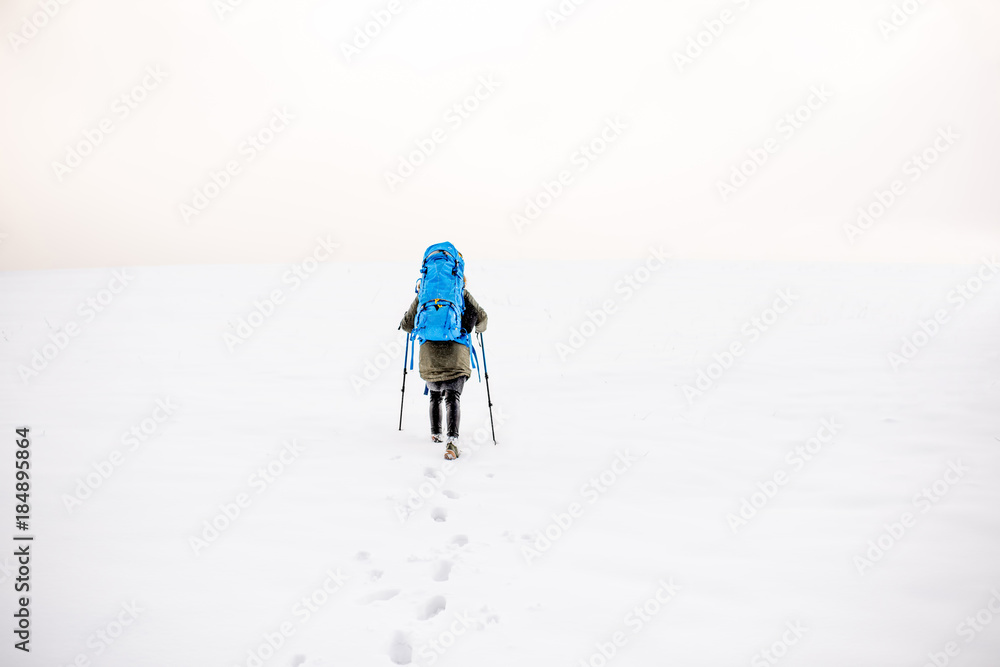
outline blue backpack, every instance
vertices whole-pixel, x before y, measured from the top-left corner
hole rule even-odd
[[[453,244],[446,242],[432,245],[425,252],[416,291],[418,295],[418,305],[412,334],[422,343],[426,341],[454,341],[469,345],[469,335],[462,332],[461,325],[464,308],[464,260]]]
[[[415,289],[418,295],[418,305],[410,342],[417,340],[421,343],[428,341],[451,341],[458,342],[468,347],[472,356],[472,366],[478,370],[476,355],[469,331],[465,331],[462,326],[465,307],[464,294],[465,279],[464,274],[464,259],[452,243],[446,242],[432,245],[425,251],[419,279]]]

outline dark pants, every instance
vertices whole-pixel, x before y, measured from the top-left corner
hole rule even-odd
[[[462,377],[442,382],[427,382],[430,399],[430,421],[432,434],[442,434],[442,401],[444,402],[447,413],[447,437],[452,438],[459,437],[460,415],[460,398],[466,378]]]

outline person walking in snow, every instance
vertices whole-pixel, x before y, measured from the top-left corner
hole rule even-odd
[[[471,334],[485,332],[487,325],[487,314],[465,287],[464,260],[451,243],[443,243],[430,246],[425,254],[416,296],[400,322],[400,328],[420,342],[419,376],[426,382],[430,399],[429,411],[431,438],[436,443],[446,442],[445,459],[453,459],[459,456],[458,443],[460,424],[460,400],[465,381],[471,377],[472,367],[470,362]]]

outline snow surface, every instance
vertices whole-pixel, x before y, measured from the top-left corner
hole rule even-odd
[[[129,285],[89,323],[77,308],[111,281],[112,269],[0,273],[1,396],[6,458],[13,459],[15,426],[31,426],[33,464],[32,654],[25,656],[5,645],[2,664],[129,666],[321,666],[606,664],[598,646],[620,639],[609,665],[771,665],[759,652],[771,646],[782,666],[918,666],[955,641],[953,665],[1000,666],[1000,621],[960,634],[963,620],[985,609],[1000,581],[1000,286],[993,280],[960,309],[947,296],[978,267],[671,262],[629,298],[614,286],[639,263],[481,263],[469,258],[469,288],[491,316],[486,338],[498,446],[489,441],[485,386],[472,379],[463,396],[463,456],[450,470],[427,436],[427,405],[417,373],[408,375],[403,432],[397,431],[404,335],[395,328],[412,295],[413,265],[326,263],[297,290],[281,280],[287,266],[131,268]],[[246,342],[230,352],[223,338],[274,288],[287,298]],[[16,369],[71,320],[81,330],[37,377],[22,382]],[[949,319],[911,361],[894,371],[886,357],[942,308]],[[745,350],[705,394],[688,401],[682,389],[735,341]],[[734,532],[729,515],[780,470],[787,481],[747,524]],[[190,540],[241,493],[251,500],[227,529],[196,554]],[[561,360],[556,347],[609,299],[616,309],[578,351]],[[81,505],[67,510],[65,497],[117,449],[121,463]],[[882,558],[860,569],[856,558],[906,511],[915,518]],[[824,418],[840,425],[835,437],[798,471],[785,455],[815,436]],[[796,301],[757,341],[741,330],[774,302],[779,290],[790,290]],[[176,405],[173,415],[133,451],[121,436],[154,414],[157,398]],[[580,509],[572,525],[535,558],[528,549],[573,502]],[[254,477],[291,439],[303,450],[264,488]],[[936,503],[916,504],[913,497],[947,474],[951,462],[964,471]],[[12,627],[12,557],[5,556],[0,610]],[[11,463],[3,463],[0,488],[13,515]],[[293,631],[272,657],[264,642],[284,625]],[[122,604],[141,610],[119,634]],[[404,515],[407,499],[422,487],[428,497]],[[588,479],[615,479],[598,495]],[[369,361],[371,384],[355,389]],[[323,602],[306,616],[301,599]],[[634,607],[656,611],[639,622]],[[118,637],[103,645],[98,630]],[[431,640],[450,646],[433,654]]]

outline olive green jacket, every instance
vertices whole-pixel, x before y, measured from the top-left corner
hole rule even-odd
[[[470,379],[472,372],[469,349],[463,344],[451,341],[425,341],[420,347],[419,374],[422,379],[428,382],[443,382],[463,376]],[[474,309],[478,316],[475,332],[483,332],[487,328],[487,314],[466,289],[463,293],[466,307]],[[406,333],[412,331],[418,306],[418,298],[415,298],[401,321],[400,326]]]

